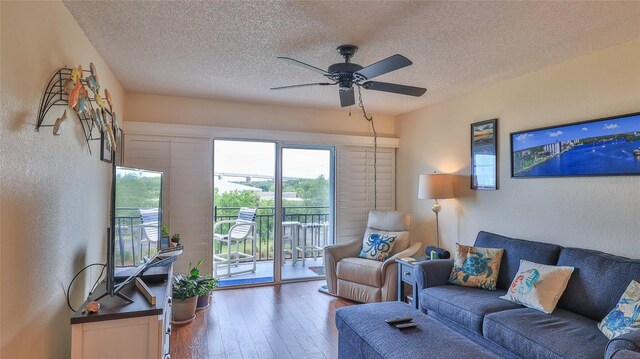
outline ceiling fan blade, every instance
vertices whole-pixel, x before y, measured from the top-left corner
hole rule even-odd
[[[362,84],[365,89],[380,91],[388,92],[419,97],[424,94],[428,90],[425,88],[416,87],[397,84],[382,82],[373,81],[369,81]]]
[[[350,89],[346,91],[339,91],[340,97],[341,107],[346,107],[351,106],[355,104],[355,96],[353,88]]]
[[[288,57],[278,57],[276,58],[284,60],[292,64],[300,66],[323,75],[331,75],[326,71],[324,70],[319,68],[305,63]]]
[[[274,90],[276,90],[293,88],[310,86],[314,86],[318,85],[323,86],[335,85],[337,83],[310,83],[306,84],[292,85],[287,86],[275,87],[269,89]]]
[[[356,72],[356,74],[360,75],[366,79],[371,79],[378,76],[403,68],[412,64],[410,60],[403,56],[399,54],[394,55],[379,61],[364,68]]]

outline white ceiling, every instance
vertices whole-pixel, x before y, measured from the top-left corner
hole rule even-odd
[[[370,112],[397,115],[491,83],[510,78],[594,51],[640,37],[640,1],[620,2],[469,2],[323,1],[285,2],[279,1],[169,2],[113,1],[63,1],[127,91],[257,103],[265,103],[339,109],[339,100],[337,87],[319,87],[272,91],[269,87],[324,81],[321,75],[278,60],[275,56],[288,56],[324,69],[342,59],[334,50],[339,44],[352,43],[360,47],[353,61],[364,66],[396,53],[403,54],[414,62],[412,66],[381,76],[377,80],[429,88],[428,92],[420,98],[370,91],[363,93],[365,104]]]

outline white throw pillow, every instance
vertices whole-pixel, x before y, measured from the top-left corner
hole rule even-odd
[[[555,266],[540,264],[524,260],[521,260],[519,269],[506,294],[500,298],[549,314],[553,312],[561,296],[565,290],[574,268],[566,266]]]

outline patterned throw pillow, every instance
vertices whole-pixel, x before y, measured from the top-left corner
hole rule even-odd
[[[626,289],[615,308],[598,324],[598,327],[610,340],[620,335],[636,330],[640,330],[640,282],[633,280]]]
[[[561,296],[565,290],[574,268],[566,266],[556,266],[540,264],[524,260],[521,260],[519,269],[506,294],[500,298],[549,314],[553,312]]]
[[[359,255],[362,258],[384,261],[389,257],[397,237],[383,234],[367,232],[364,238],[362,249]]]
[[[449,283],[469,287],[477,287],[490,290],[495,290],[502,256],[504,251],[503,249],[485,248],[474,247],[456,244],[456,253],[454,261],[454,266],[450,275]]]

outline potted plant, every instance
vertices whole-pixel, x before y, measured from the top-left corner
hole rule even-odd
[[[163,246],[170,246],[172,247],[169,235],[169,231],[167,226],[166,225],[162,225],[161,230],[161,242],[162,248],[166,248]]]
[[[172,285],[173,297],[173,322],[180,324],[185,324],[191,322],[195,317],[195,313],[197,302],[197,293],[198,295],[197,287],[198,283],[191,276],[187,276],[180,274],[174,276]]]
[[[196,289],[198,297],[196,310],[202,310],[208,308],[210,304],[210,294],[218,285],[218,280],[208,275],[206,276],[201,276],[200,273],[199,268],[203,261],[201,259],[193,268],[190,262],[190,278],[196,282]]]
[[[175,233],[171,238],[171,247],[176,247],[180,245],[180,241],[181,237],[179,233]]]

